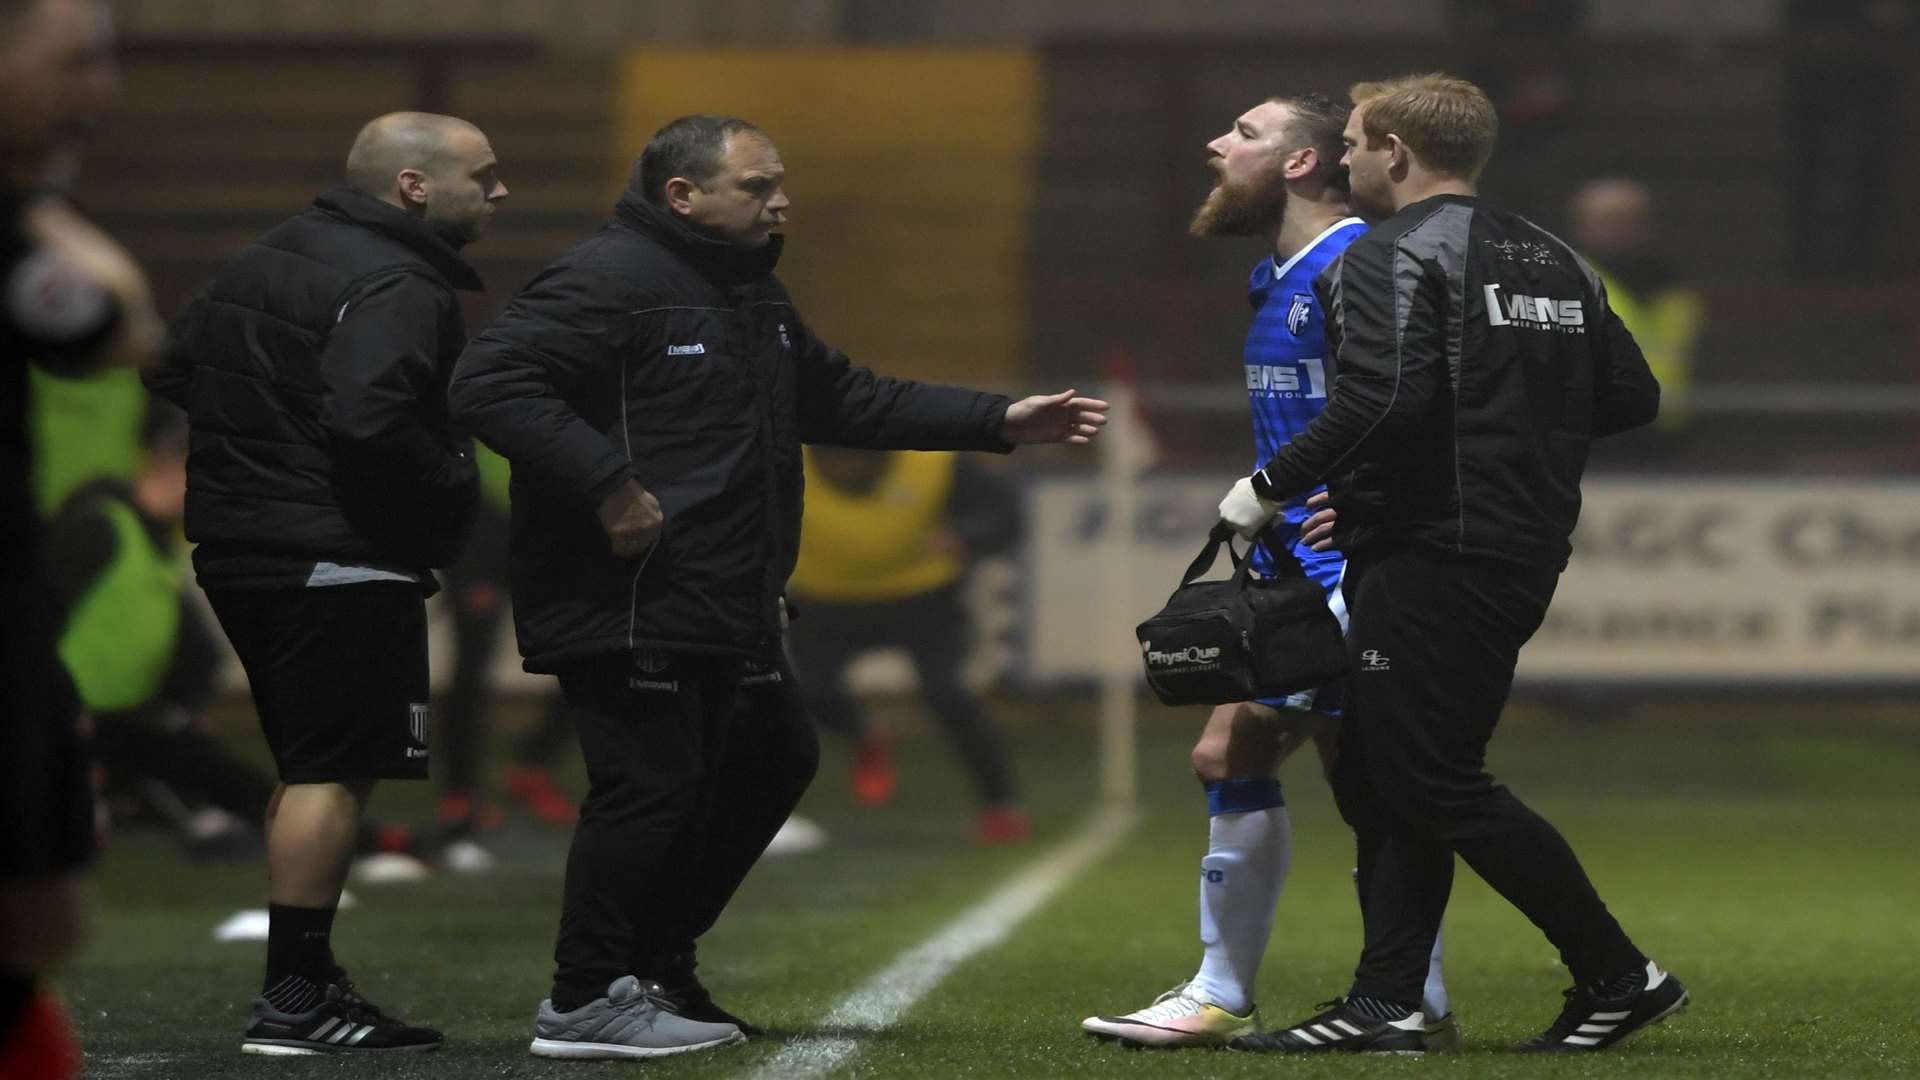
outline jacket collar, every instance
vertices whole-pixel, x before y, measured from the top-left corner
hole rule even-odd
[[[434,232],[423,222],[376,198],[356,189],[343,186],[329,190],[316,198],[314,204],[318,209],[394,239],[422,257],[458,289],[478,291],[484,288],[482,281],[458,250]]]
[[[762,248],[743,248],[699,231],[671,212],[646,200],[633,191],[627,191],[617,202],[614,216],[617,221],[656,240],[684,259],[703,275],[729,288],[758,282],[772,274],[784,245],[784,237],[776,233]]]

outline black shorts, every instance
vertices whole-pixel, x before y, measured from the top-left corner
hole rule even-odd
[[[325,783],[380,779],[425,779],[428,775],[429,682],[424,598],[417,584],[373,582],[309,588],[215,591],[208,597],[248,676],[262,727],[283,783]]]

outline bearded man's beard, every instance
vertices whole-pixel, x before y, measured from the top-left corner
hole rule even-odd
[[[1269,189],[1223,183],[1212,191],[1195,213],[1189,227],[1190,235],[1199,238],[1220,238],[1264,235],[1282,218],[1288,194],[1284,184],[1276,183]]]

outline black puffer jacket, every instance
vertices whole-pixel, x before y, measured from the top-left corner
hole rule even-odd
[[[734,247],[694,231],[668,212],[628,194],[608,223],[534,278],[461,357],[450,392],[456,417],[512,462],[512,588],[519,643],[529,671],[553,671],[575,658],[639,647],[750,655],[766,647],[778,632],[777,603],[796,558],[802,501],[802,442],[899,449],[1011,449],[997,435],[1008,401],[1000,396],[876,376],[811,334],[773,273],[782,239],[756,251]],[[631,476],[660,500],[666,521],[661,541],[642,560],[616,558],[595,512],[603,496]]]
[[[270,230],[222,271],[176,322],[174,356],[147,379],[150,388],[185,408],[192,428],[186,527],[202,584],[212,589],[300,585],[317,560],[421,571],[450,563],[471,525],[479,489],[469,441],[452,431],[445,406],[445,383],[467,337],[455,289],[479,289],[481,282],[457,251],[415,218],[363,193],[343,187],[319,196],[311,210]]]

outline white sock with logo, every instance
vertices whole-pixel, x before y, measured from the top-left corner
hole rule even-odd
[[[1422,1010],[1428,1022],[1436,1021],[1450,1013],[1450,1003],[1444,980],[1442,967],[1444,924],[1436,935],[1430,958],[1429,970],[1422,997]]]
[[[1246,1015],[1252,1007],[1258,969],[1269,942],[1276,906],[1290,867],[1292,842],[1289,814],[1284,804],[1262,809],[1216,814],[1210,818],[1209,849],[1201,864],[1200,921],[1203,962],[1191,985],[1196,995],[1233,1014]]]

